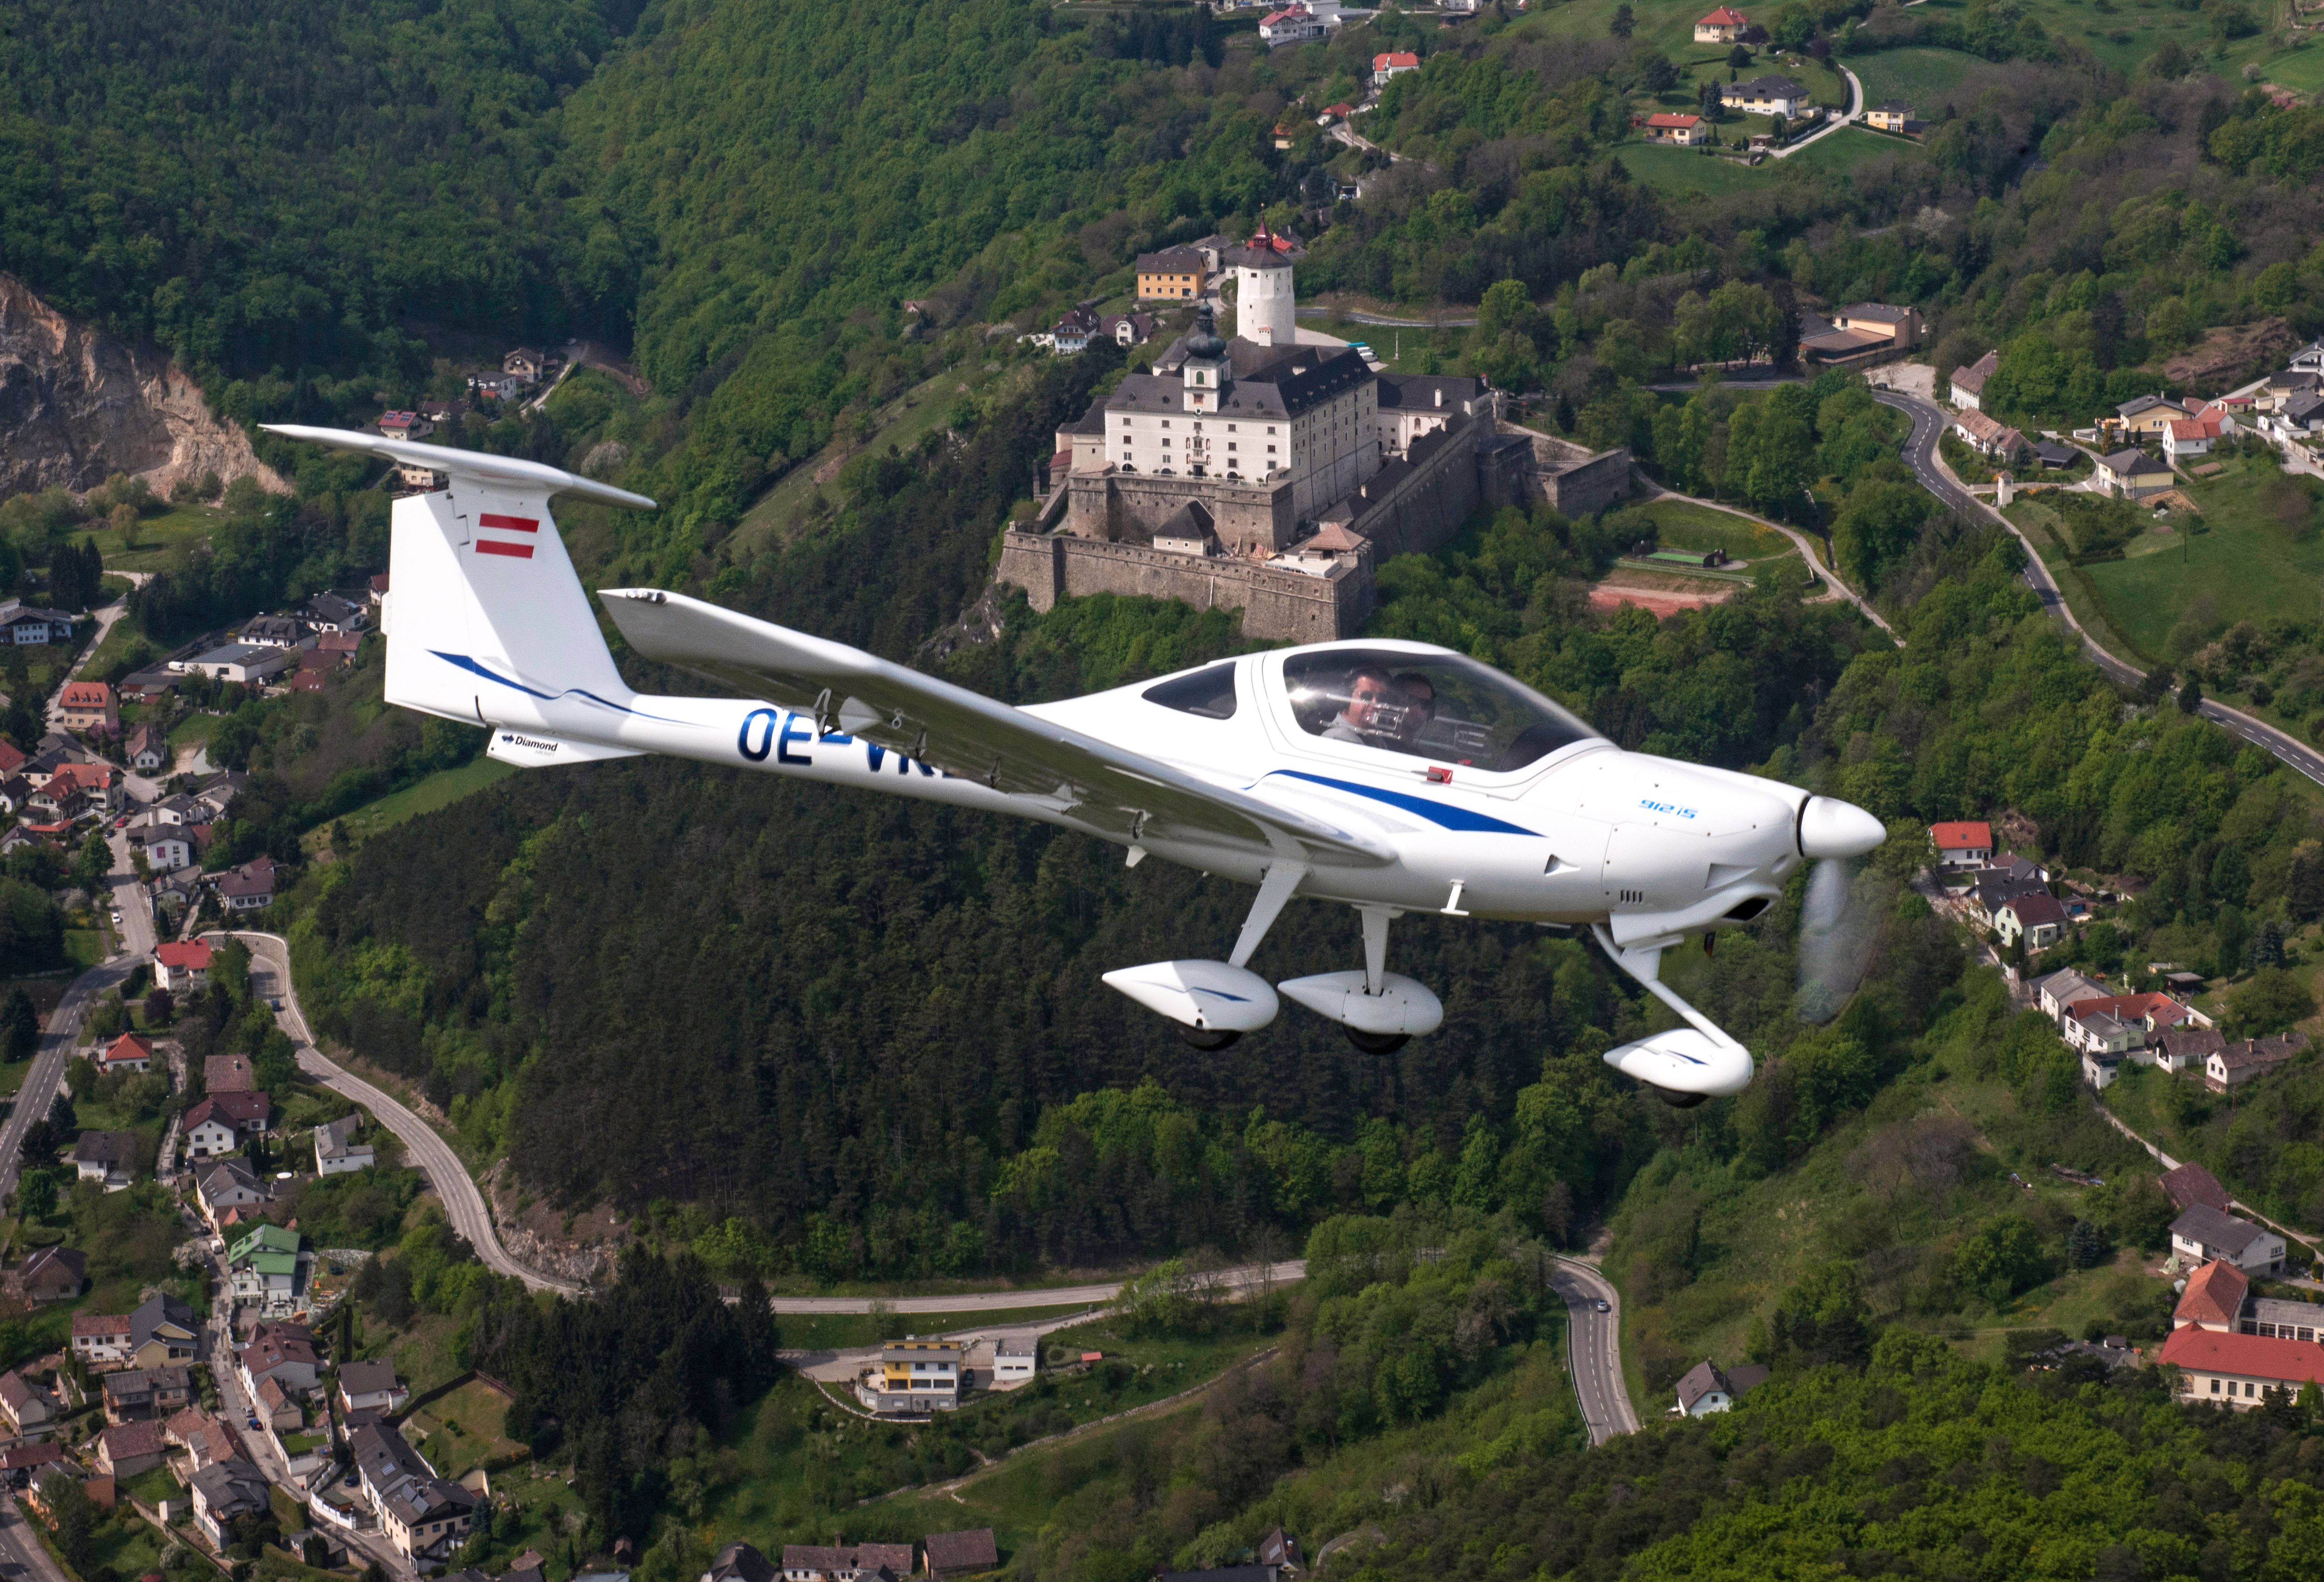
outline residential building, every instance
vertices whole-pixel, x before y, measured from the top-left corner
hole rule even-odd
[[[921,1546],[927,1576],[934,1582],[945,1582],[945,1578],[958,1578],[996,1569],[1001,1565],[994,1532],[991,1527],[927,1534],[923,1538]],[[1267,1549],[1267,1540],[1262,1540],[1262,1556]],[[1269,1537],[1280,1536],[1280,1529]]]
[[[2281,439],[2307,443],[2324,432],[2324,392],[2308,391],[2293,394],[2280,402],[2262,422],[2264,430]]]
[[[2126,435],[2160,439],[2170,422],[2190,416],[2188,408],[2182,403],[2157,393],[2137,397],[2116,407],[2116,421]]]
[[[2207,1070],[2209,1059],[2226,1049],[2226,1039],[2215,1028],[2184,1025],[2154,1035],[2150,1041],[2150,1051],[2156,1066],[2174,1074],[2190,1069]]]
[[[117,770],[100,763],[69,762],[59,764],[41,789],[48,792],[78,793],[93,808],[107,813],[117,810],[123,803]]]
[[[179,1299],[158,1291],[141,1303],[129,1317],[130,1337],[128,1360],[136,1367],[151,1371],[190,1362],[194,1358],[198,1326],[191,1307]]]
[[[246,646],[287,649],[298,649],[308,636],[303,624],[291,615],[261,615],[246,620],[234,635],[238,643]]]
[[[2083,1000],[2108,997],[2113,992],[2102,984],[2097,983],[2070,968],[2034,980],[2028,987],[2034,994],[2043,1011],[2061,1026],[2069,1006]]]
[[[0,1454],[0,1482],[15,1488],[23,1488],[45,1467],[62,1462],[69,1466],[66,1450],[54,1443],[30,1443],[14,1446]]]
[[[1736,43],[1750,24],[1748,17],[1739,11],[1722,5],[1697,20],[1693,24],[1692,40],[1699,43]]]
[[[191,841],[175,827],[158,824],[131,828],[124,837],[132,848],[143,854],[148,873],[157,874],[173,873],[190,866],[194,856]]]
[[[2183,1264],[2193,1265],[2217,1259],[2229,1261],[2246,1272],[2281,1272],[2287,1251],[2283,1236],[2200,1203],[2181,1213],[2170,1227],[2172,1253]]]
[[[275,883],[274,865],[270,858],[262,858],[219,874],[216,886],[225,909],[230,913],[258,910],[271,906],[274,896]]]
[[[254,1089],[210,1094],[186,1112],[180,1131],[188,1133],[201,1122],[215,1118],[233,1129],[237,1137],[262,1133],[270,1129],[272,1117],[272,1098],[264,1090]]]
[[[1481,379],[1462,375],[1406,375],[1383,371],[1377,375],[1374,410],[1382,459],[1409,460],[1414,445],[1428,434],[1443,431],[1452,423],[1481,412],[1490,416],[1494,409],[1491,394]]]
[[[2307,1384],[2324,1385],[2324,1343],[2221,1333],[2194,1324],[2175,1329],[2165,1342],[2157,1361],[2180,1370],[2180,1392],[2189,1400],[2246,1410],[2259,1405],[2264,1392],[2280,1389],[2296,1396]]]
[[[145,1073],[151,1070],[155,1053],[151,1041],[141,1034],[123,1032],[106,1049],[99,1060],[100,1069],[107,1075],[124,1072]]]
[[[208,1098],[195,1107],[205,1112],[199,1118],[195,1118],[191,1110],[181,1122],[180,1134],[189,1160],[213,1158],[232,1152],[239,1144],[239,1133],[230,1119],[218,1114]]]
[[[236,1354],[237,1366],[249,1390],[254,1394],[263,1380],[275,1378],[286,1390],[301,1394],[312,1389],[319,1377],[321,1364],[309,1333],[301,1326],[287,1324],[262,1325],[254,1331],[251,1341]]]
[[[2247,1300],[2237,1317],[2237,1333],[2270,1337],[2313,1342],[2324,1340],[2324,1304],[2279,1298],[2254,1297]]]
[[[2028,950],[2043,949],[2063,937],[2070,922],[2062,907],[2048,892],[2036,890],[2015,897],[2004,903],[1995,913],[1995,929],[2005,946],[2015,944],[2022,937]]]
[[[1965,901],[1967,911],[1983,927],[1995,927],[2000,908],[2010,900],[2034,892],[2046,893],[2046,879],[2031,865],[2014,858],[2008,865],[1993,866],[1974,872],[1971,888]]]
[[[85,1254],[77,1249],[43,1246],[28,1256],[19,1272],[19,1283],[26,1298],[38,1303],[78,1299],[87,1283]]]
[[[2249,1298],[2249,1277],[2232,1263],[2215,1261],[2204,1263],[2187,1278],[2172,1319],[2174,1328],[2195,1325],[2220,1333],[2237,1333],[2243,1310]]]
[[[1305,5],[1294,5],[1271,13],[1262,19],[1258,29],[1260,39],[1269,49],[1314,42],[1326,37],[1330,30],[1329,25]]]
[[[375,1163],[372,1145],[354,1139],[361,1119],[357,1114],[316,1127],[314,1133],[318,1176],[346,1173],[370,1168]]]
[[[434,431],[434,424],[417,411],[389,411],[382,414],[375,423],[381,434],[388,439],[410,440],[424,439]]]
[[[1383,88],[1396,77],[1419,69],[1420,60],[1416,53],[1406,51],[1387,51],[1374,54],[1371,74],[1375,86]]]
[[[360,653],[363,634],[360,630],[350,629],[342,631],[329,631],[319,634],[316,640],[315,652],[327,657],[342,667],[352,664]],[[1145,316],[1135,316],[1142,319]]]
[[[2122,449],[2098,458],[2097,477],[2105,491],[2135,501],[2175,486],[2177,480],[2169,467],[2136,449]]]
[[[1981,395],[1986,384],[1997,369],[1997,350],[1987,352],[1974,364],[1955,369],[1949,381],[1949,392],[1952,405],[1964,410],[1981,410]]]
[[[1731,1374],[1707,1360],[1694,1366],[1676,1385],[1677,1404],[1671,1412],[1674,1416],[1699,1417],[1729,1410],[1738,1398],[1767,1377],[1770,1370],[1763,1365],[1752,1365],[1734,1370]]]
[[[215,1229],[219,1226],[222,1217],[233,1209],[255,1207],[270,1201],[270,1194],[241,1159],[230,1158],[218,1161],[196,1173],[196,1195],[205,1215]]]
[[[2214,1093],[2223,1093],[2257,1079],[2287,1062],[2310,1046],[2307,1034],[2290,1031],[2275,1037],[2247,1040],[2225,1045],[2205,1061],[2206,1086]]]
[[[205,1092],[211,1095],[248,1092],[255,1090],[255,1078],[247,1057],[236,1054],[207,1056],[204,1064]]]
[[[1798,119],[1813,107],[1808,88],[1781,74],[1766,74],[1747,81],[1720,85],[1721,104],[1727,108],[1748,114]]]
[[[221,1550],[233,1540],[232,1528],[241,1517],[263,1515],[270,1511],[270,1485],[261,1470],[249,1461],[238,1457],[208,1463],[195,1472],[188,1483],[196,1524],[211,1543]]]
[[[1873,106],[1865,112],[1864,120],[1872,129],[1897,134],[1904,134],[1920,126],[1913,106],[1904,101],[1892,99]]]
[[[996,1388],[1008,1388],[1030,1381],[1038,1371],[1039,1349],[1038,1335],[1002,1336],[995,1341],[992,1383]]]
[[[1135,262],[1138,298],[1141,301],[1192,301],[1204,295],[1208,283],[1207,262],[1204,254],[1196,248],[1181,246],[1139,255]]]
[[[2193,1013],[2166,995],[2151,993],[2134,995],[2115,995],[2077,1000],[2061,1020],[2061,1031],[2069,1045],[2079,1050],[2102,1050],[2116,1054],[2136,1053],[2142,1063],[2153,1063],[2145,1051],[2151,1035],[2158,1029],[2167,1030],[2189,1020]]]
[[[338,1393],[342,1409],[348,1412],[374,1411],[387,1414],[400,1409],[409,1396],[408,1389],[398,1377],[392,1361],[354,1361],[341,1365],[338,1373]]]
[[[107,1421],[120,1423],[167,1418],[191,1403],[193,1388],[189,1369],[183,1365],[156,1369],[129,1368],[106,1375],[101,1390]]]
[[[867,1582],[883,1569],[897,1579],[908,1577],[915,1568],[913,1544],[865,1543],[847,1546],[785,1545],[782,1551],[781,1569],[784,1582]]]
[[[717,1552],[709,1568],[703,1573],[697,1582],[772,1582],[779,1568],[753,1546],[746,1542],[735,1541],[728,1544]]]
[[[477,1497],[463,1486],[437,1476],[432,1467],[406,1442],[398,1429],[382,1423],[370,1423],[355,1429],[350,1445],[362,1488],[378,1517],[383,1534],[414,1565],[438,1560],[464,1541],[473,1524]]]
[[[503,374],[521,380],[529,384],[538,383],[550,369],[553,360],[550,355],[538,348],[520,346],[505,353],[503,363]]]
[[[1990,824],[1982,820],[1938,823],[1930,827],[1930,837],[1937,853],[1937,865],[1940,870],[1984,867],[1993,856],[1994,844]]]
[[[123,1189],[132,1183],[131,1149],[135,1140],[130,1133],[91,1131],[80,1133],[73,1152],[78,1180],[97,1182],[109,1190]]]
[[[0,1420],[5,1420],[10,1432],[19,1439],[30,1441],[42,1440],[51,1432],[58,1415],[58,1402],[47,1390],[24,1379],[19,1371],[13,1369],[0,1375]]]
[[[1972,449],[1990,460],[2005,465],[2013,464],[2031,448],[2022,432],[2015,428],[2001,424],[1980,411],[1972,410],[1960,412],[1952,427],[1955,434]]]
[[[368,625],[368,616],[363,606],[335,593],[327,592],[311,597],[301,612],[302,618],[316,633],[338,635],[359,633]]]
[[[398,480],[407,489],[426,493],[442,490],[448,483],[447,475],[421,464],[408,462],[397,463],[395,469]]]
[[[119,721],[117,702],[111,685],[102,681],[75,680],[67,682],[60,691],[58,703],[60,719],[65,729],[78,731],[118,729]]]
[[[1681,146],[1694,146],[1708,142],[1709,129],[1702,116],[1692,114],[1657,113],[1647,116],[1641,125],[1647,141],[1671,143]]]
[[[293,661],[292,647],[235,643],[219,646],[187,661],[172,661],[174,668],[224,682],[255,684],[290,667]]]
[[[960,1371],[964,1348],[957,1342],[908,1337],[885,1346],[877,1369],[866,1369],[858,1383],[858,1397],[868,1410],[885,1414],[919,1414],[958,1407],[960,1397]]]
[[[36,645],[69,642],[78,619],[62,611],[28,606],[17,599],[0,600],[0,642],[18,645]]]
[[[262,1222],[230,1247],[228,1256],[231,1287],[236,1301],[254,1301],[286,1310],[297,1287],[301,1238],[298,1232]]]
[[[246,1448],[232,1426],[196,1408],[189,1407],[171,1417],[163,1426],[168,1440],[188,1451],[189,1472],[217,1463],[248,1457]]]
[[[98,1436],[96,1466],[102,1474],[124,1481],[161,1465],[167,1448],[161,1423],[149,1420],[119,1423],[105,1429]]]
[[[2221,427],[2218,420],[2197,417],[2169,421],[2164,425],[2163,436],[2163,448],[2166,458],[2174,462],[2208,454],[2221,435]]]
[[[124,1365],[130,1360],[130,1327],[128,1316],[78,1314],[73,1315],[69,1344],[74,1355],[87,1365],[100,1367]]]
[[[2157,1177],[2157,1183],[2176,1211],[2182,1212],[2200,1204],[2226,1214],[2232,1207],[2231,1198],[2222,1184],[2202,1165],[2190,1161],[2178,1165]]]

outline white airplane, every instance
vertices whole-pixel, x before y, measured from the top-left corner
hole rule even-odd
[[[1606,1060],[1679,1106],[1743,1090],[1755,1070],[1748,1050],[1659,980],[1665,950],[1760,914],[1804,861],[1859,857],[1883,841],[1882,824],[1859,808],[1767,780],[1618,749],[1559,705],[1480,662],[1434,645],[1378,639],[1326,643],[1254,653],[1080,698],[1016,708],[854,649],[661,589],[601,589],[602,604],[633,650],[733,688],[733,699],[640,695],[622,682],[549,513],[552,495],[651,510],[651,500],[536,463],[358,432],[270,424],[272,432],[434,469],[448,486],[393,504],[385,690],[389,702],[491,729],[490,756],[530,768],[659,754],[1021,815],[1123,846],[1131,866],[1150,855],[1256,886],[1257,897],[1226,958],[1164,961],[1106,973],[1109,985],[1175,1022],[1197,1048],[1219,1049],[1273,1021],[1282,995],[1342,1026],[1357,1047],[1382,1053],[1439,1027],[1443,1007],[1427,986],[1385,968],[1389,922],[1410,911],[1586,927],[1615,962],[1687,1023],[1609,1050]],[[1364,967],[1271,985],[1246,965],[1294,896],[1350,904],[1360,916]]]

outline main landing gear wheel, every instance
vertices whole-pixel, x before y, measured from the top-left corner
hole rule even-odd
[[[1676,1109],[1685,1109],[1699,1106],[1707,1101],[1709,1094],[1687,1092],[1647,1085],[1664,1104]]]
[[[1374,1055],[1384,1055],[1395,1052],[1408,1043],[1412,1035],[1408,1033],[1379,1033],[1368,1032],[1353,1025],[1343,1023],[1343,1030],[1350,1043],[1360,1051]]]
[[[1243,1034],[1239,1029],[1199,1028],[1182,1024],[1177,1030],[1184,1041],[1198,1050],[1213,1051],[1223,1050],[1236,1043]]]

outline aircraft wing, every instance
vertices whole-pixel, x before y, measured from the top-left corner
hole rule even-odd
[[[601,598],[627,641],[640,654],[688,670],[740,691],[812,716],[822,733],[844,732],[951,773],[1039,802],[1093,828],[1131,841],[1144,837],[1265,852],[1313,865],[1372,866],[1394,861],[1394,850],[1378,839],[1204,781],[1179,769],[844,644],[774,625],[688,597],[650,589],[601,590]]]

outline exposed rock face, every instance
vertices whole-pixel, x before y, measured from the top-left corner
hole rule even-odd
[[[85,492],[115,473],[143,474],[157,494],[166,495],[181,478],[213,469],[224,483],[249,475],[271,491],[288,492],[289,484],[255,457],[244,432],[210,414],[199,388],[157,349],[131,347],[56,312],[14,277],[0,273],[0,496],[57,486]]]

